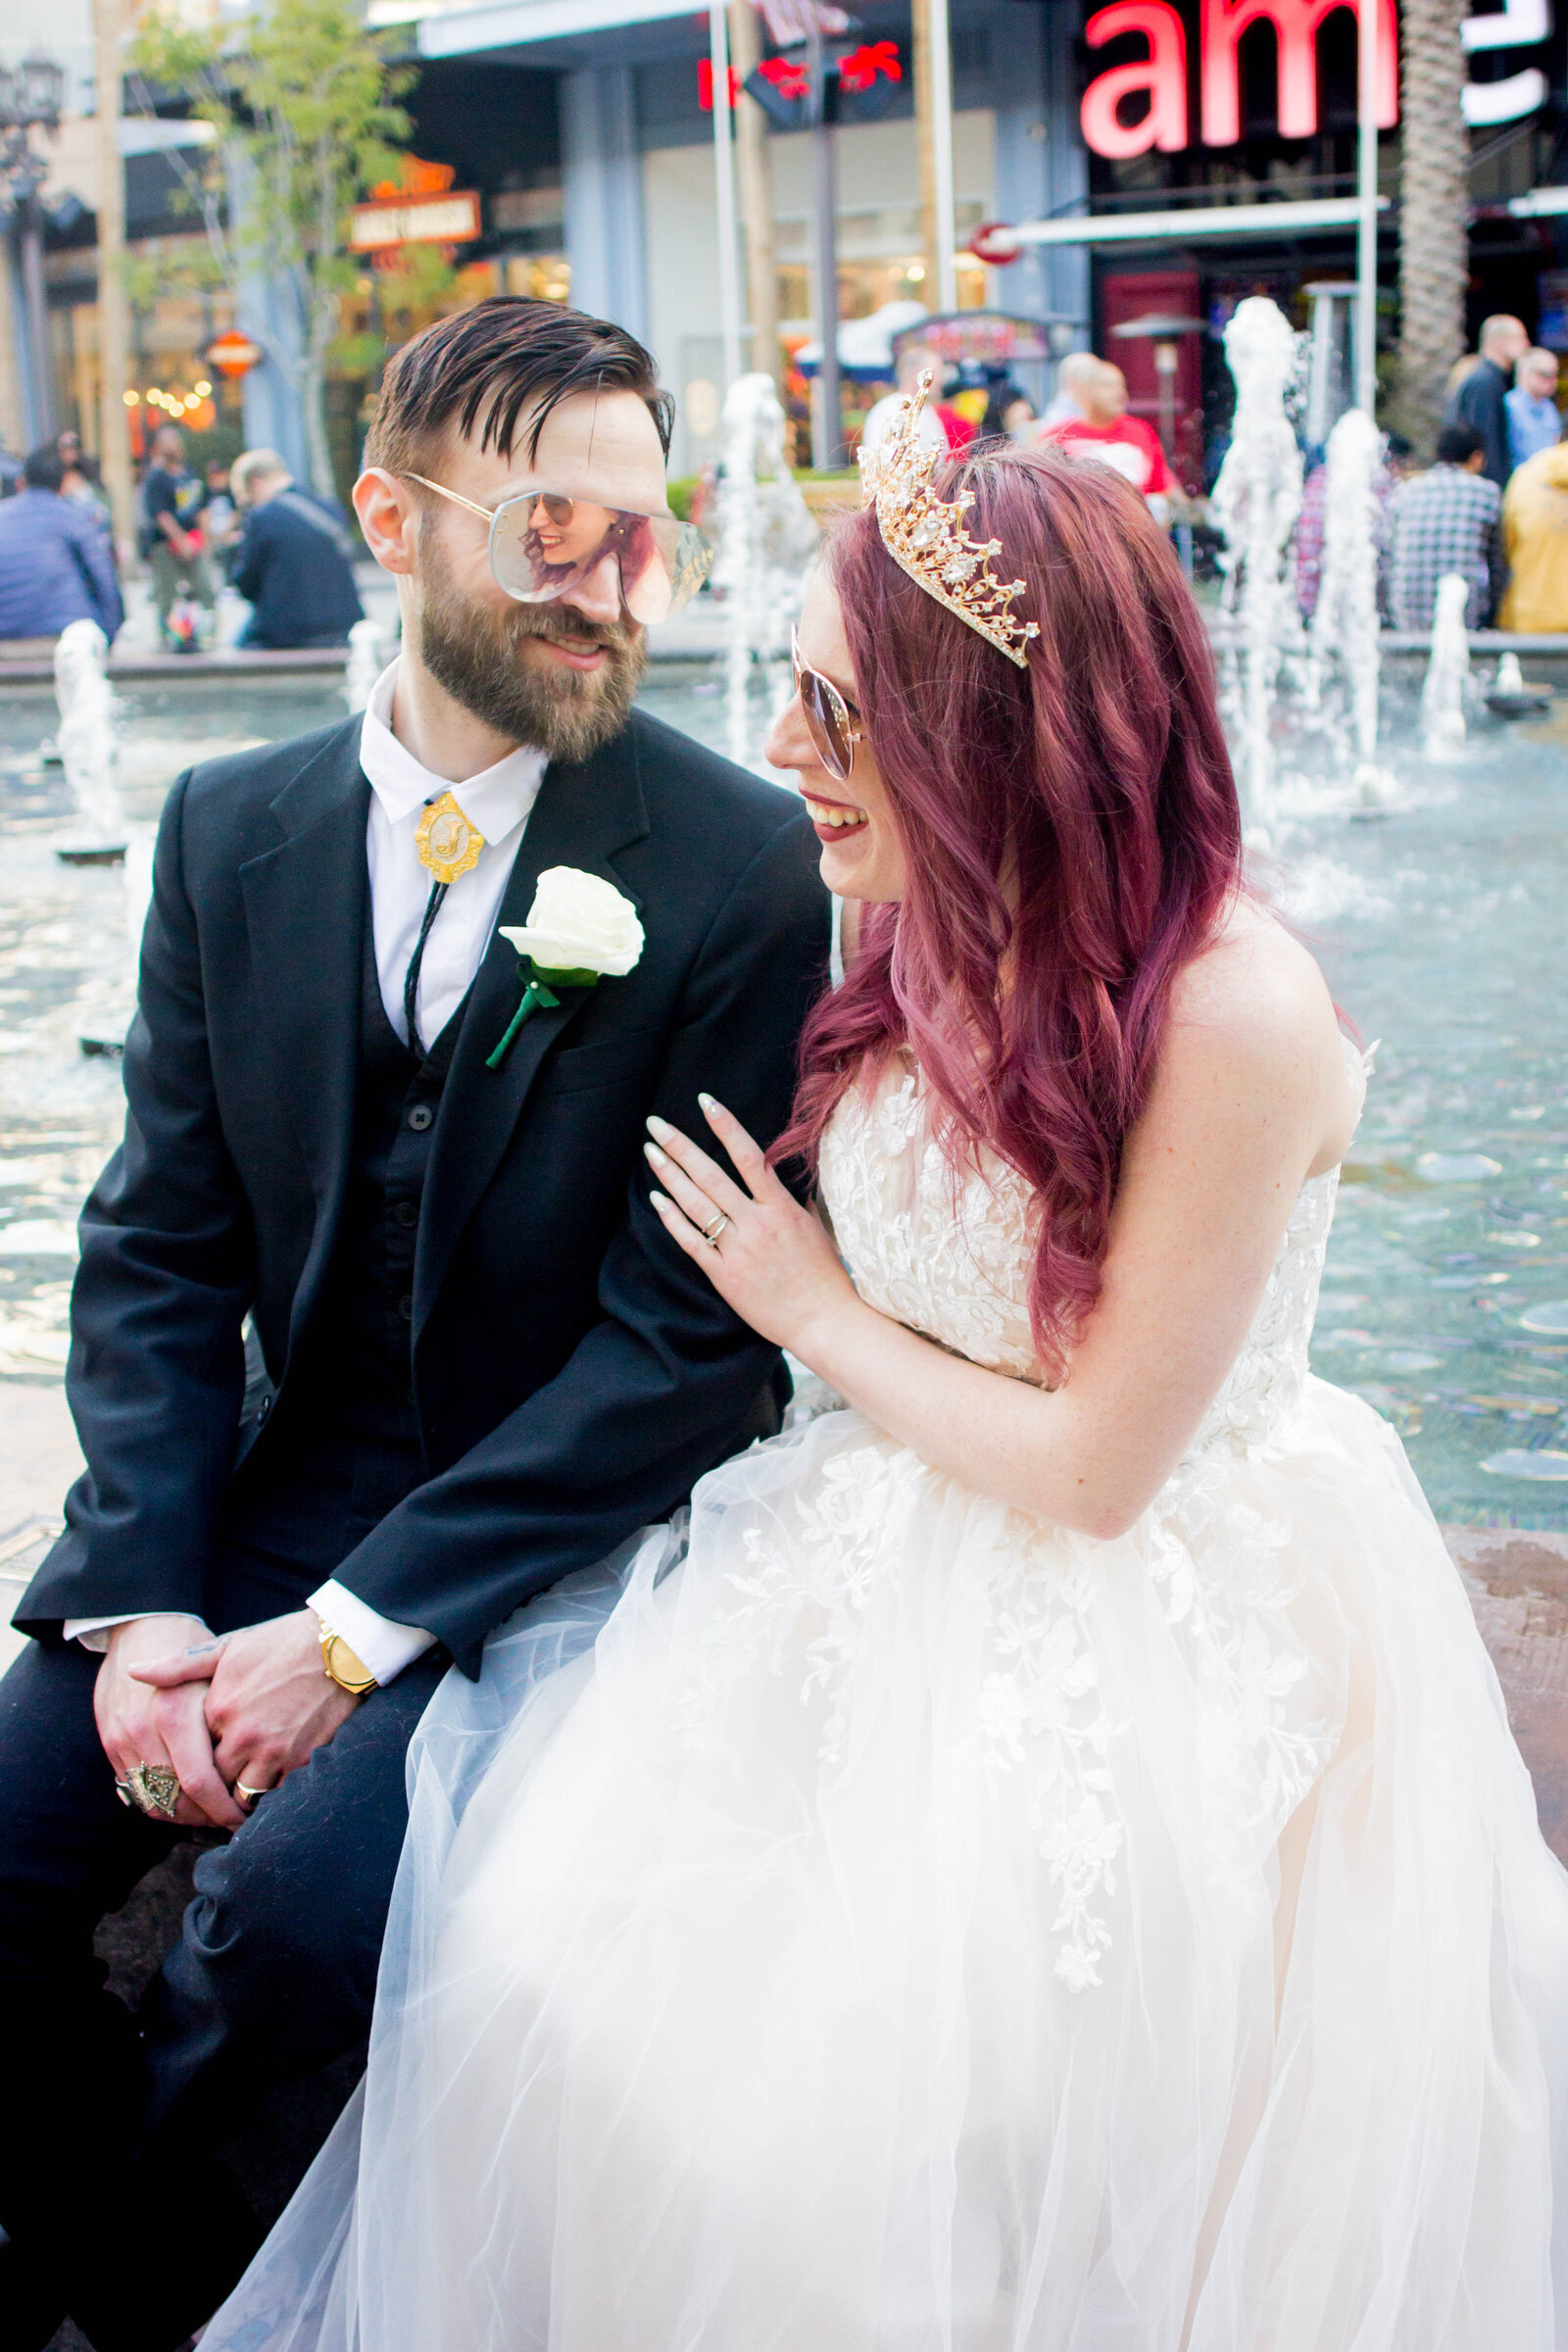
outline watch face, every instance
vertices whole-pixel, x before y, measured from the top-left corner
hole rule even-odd
[[[349,1694],[360,1695],[377,1687],[376,1678],[368,1672],[341,1637],[329,1629],[323,1629],[320,1640],[324,1668],[329,1678]],[[339,1652],[343,1653],[343,1664],[339,1659]]]

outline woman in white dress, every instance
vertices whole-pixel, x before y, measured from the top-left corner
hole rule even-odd
[[[810,1164],[832,1240],[718,1104],[704,1147],[661,1125],[649,1151],[663,1224],[742,1315],[819,1374],[835,1405],[705,1479],[688,1519],[564,1586],[493,1637],[478,1686],[448,1676],[411,1759],[412,1817],[365,2088],[206,2342],[205,2352],[1535,2352],[1568,2345],[1561,2140],[1568,2081],[1568,1899],[1457,1578],[1395,1436],[1366,1404],[1309,1376],[1307,1348],[1338,1174],[1366,1083],[1314,964],[1242,887],[1239,821],[1201,627],[1160,533],[1114,475],[1055,455],[997,455],[945,470],[904,431],[873,460],[874,506],[836,536],[802,615],[798,688],[769,755],[798,772],[823,843],[823,878],[864,915],[844,984],[813,1018],[790,1152]]]

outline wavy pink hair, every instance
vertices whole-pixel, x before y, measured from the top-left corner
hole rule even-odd
[[[1020,1170],[1044,1207],[1029,1298],[1035,1343],[1050,1378],[1060,1379],[1074,1336],[1098,1297],[1123,1144],[1147,1098],[1175,975],[1208,941],[1241,878],[1241,820],[1205,632],[1172,552],[1140,497],[1106,466],[1050,451],[984,455],[938,473],[940,494],[975,493],[966,527],[1002,544],[995,574],[1028,583],[1014,610],[1041,625],[1021,670],[896,566],[868,511],[839,526],[826,556],[844,614],[861,712],[902,834],[908,873],[903,902],[867,910],[859,950],[842,987],[815,1006],[802,1041],[802,1076],[791,1124],[774,1153],[813,1163],[827,1120],[845,1091],[903,1044],[912,1049],[942,1114],[956,1167],[987,1147]]]

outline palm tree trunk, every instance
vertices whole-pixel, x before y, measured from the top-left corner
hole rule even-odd
[[[1398,381],[1393,419],[1422,452],[1429,452],[1443,410],[1446,374],[1464,350],[1464,297],[1468,271],[1468,184],[1469,135],[1460,110],[1467,67],[1459,30],[1469,0],[1404,0],[1401,11],[1402,83]]]

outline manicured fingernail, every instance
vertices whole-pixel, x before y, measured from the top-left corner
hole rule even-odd
[[[674,1134],[673,1128],[662,1118],[656,1115],[650,1114],[647,1119],[646,1124],[650,1132],[662,1142]]]
[[[700,1093],[698,1099],[701,1107],[707,1112],[721,1108],[714,1098],[706,1093]]]
[[[651,1191],[649,1198],[652,1203],[660,1210],[672,1209],[673,1204],[665,1196],[657,1191]]]
[[[670,1164],[665,1153],[655,1143],[649,1142],[644,1145],[645,1155],[653,1163],[661,1168]]]

